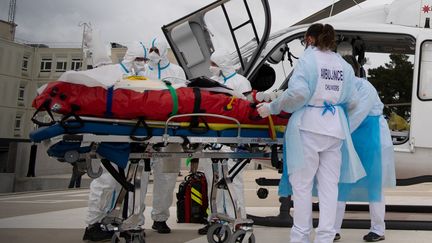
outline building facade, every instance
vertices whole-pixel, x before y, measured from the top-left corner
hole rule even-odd
[[[16,181],[27,176],[30,158],[30,152],[31,144],[29,138],[30,132],[36,128],[31,120],[35,110],[32,106],[32,101],[36,96],[38,88],[47,83],[58,79],[67,70],[84,70],[88,68],[83,59],[83,53],[81,48],[52,48],[43,44],[24,44],[15,42],[10,35],[10,23],[0,20],[0,128],[0,192],[15,191]],[[46,155],[46,147],[42,144],[38,144],[35,166],[36,170],[36,176],[50,175],[71,173],[71,166],[66,163],[60,163]],[[112,51],[113,62],[121,60],[127,49],[120,47]]]
[[[16,26],[4,21],[0,21],[0,147],[0,192],[9,192],[17,190],[17,182],[28,176],[31,146],[29,134],[37,127],[30,121],[35,112],[31,102],[36,96],[38,88],[47,83],[58,79],[67,70],[85,70],[90,68],[83,59],[83,48],[52,48],[43,44],[28,44],[18,43],[13,40],[12,30]],[[71,173],[72,167],[67,163],[61,163],[46,155],[47,147],[42,143],[37,145],[35,165],[35,176],[42,176]],[[113,63],[118,63],[122,60],[126,50],[124,46],[112,43],[111,56]],[[171,61],[176,63],[173,53],[169,50],[168,54]],[[42,116],[38,116],[39,121]]]

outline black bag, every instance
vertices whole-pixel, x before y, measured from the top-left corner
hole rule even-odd
[[[179,185],[179,189],[177,195],[177,223],[206,223],[207,221],[208,196],[207,189],[207,184],[205,174],[201,172],[197,172],[188,175],[183,182]]]

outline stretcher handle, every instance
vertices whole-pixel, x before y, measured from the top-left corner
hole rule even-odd
[[[238,131],[237,138],[240,138],[241,130],[241,126],[240,122],[236,119],[231,117],[215,114],[203,113],[195,113],[191,114],[185,114],[175,115],[168,118],[165,123],[164,137],[166,137],[163,139],[167,139],[168,135],[168,126],[170,121],[176,118],[188,117],[195,116],[203,116],[212,117],[229,120],[234,122],[236,123],[238,127],[237,129]]]
[[[46,126],[50,126],[56,123],[56,122],[49,106],[50,106],[51,102],[51,99],[46,99],[37,109],[33,115],[31,119],[32,122],[41,127]],[[48,114],[50,116],[51,120],[50,122],[43,122],[36,119],[36,115],[43,110],[45,110]]]
[[[142,142],[148,140],[152,137],[152,129],[148,126],[143,117],[139,117],[139,118],[133,129],[132,129],[130,137],[132,140]],[[147,136],[141,138],[134,135],[137,131],[140,126],[140,124],[144,124],[143,125],[147,132]]]
[[[84,127],[84,122],[79,116],[74,113],[70,113],[66,115],[61,119],[60,124],[64,129],[79,129],[83,127]],[[73,118],[73,119],[70,118],[74,117]]]
[[[201,121],[204,123],[205,127],[199,127],[199,123],[200,119],[198,116],[197,121],[198,121],[195,128],[192,121],[190,124],[189,129],[192,133],[197,134],[203,134],[207,133],[210,129],[209,125],[208,124],[205,120]]]

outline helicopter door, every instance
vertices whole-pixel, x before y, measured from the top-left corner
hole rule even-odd
[[[432,140],[430,139],[432,135],[432,129],[429,128],[432,123],[432,45],[432,34],[423,34],[418,37],[416,45],[416,62],[414,74],[413,94],[412,101],[410,143],[412,150],[416,147],[432,148]]]
[[[268,0],[218,0],[190,14],[162,27],[162,29],[170,46],[180,65],[184,70],[188,79],[201,76],[211,76],[208,68],[210,64],[210,56],[214,51],[214,47],[211,39],[212,35],[207,26],[205,19],[207,13],[216,9],[222,10],[224,18],[221,23],[214,23],[218,25],[227,25],[241,66],[239,72],[246,76],[251,70],[259,55],[264,48],[270,33],[271,18]],[[249,59],[244,57],[240,49],[241,47],[238,41],[238,32],[247,27],[251,28],[250,37],[257,45]],[[264,15],[265,23],[263,33],[259,36],[256,25],[254,21],[257,17],[252,15],[250,7],[250,2],[260,2]],[[229,14],[230,2],[242,3],[245,22],[234,26],[232,20],[233,14]]]

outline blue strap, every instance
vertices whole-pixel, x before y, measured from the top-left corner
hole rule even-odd
[[[160,67],[160,63],[158,63],[158,79],[161,79],[161,71],[167,68],[170,64],[169,62],[166,66],[163,67]]]
[[[147,58],[147,52],[145,47],[143,43],[141,41],[140,43],[144,50],[144,58]]]
[[[156,47],[155,46],[156,39],[155,37],[152,41],[152,48]]]
[[[233,77],[238,73],[235,72],[233,73],[227,77],[225,77],[222,73],[222,75],[224,79],[224,83],[225,85],[226,81]]]
[[[120,65],[125,73],[128,74],[129,74],[129,71],[126,67],[121,61],[120,64]]]
[[[308,105],[308,107],[319,108],[324,108],[322,114],[320,115],[324,116],[327,111],[330,111],[334,116],[336,112],[336,107],[334,106],[340,106],[338,105],[334,105],[326,101],[324,101],[323,104],[323,106],[320,106]]]
[[[112,86],[107,89],[107,96],[106,109],[105,114],[107,117],[111,117],[113,116],[112,109],[113,94],[114,86]]]

